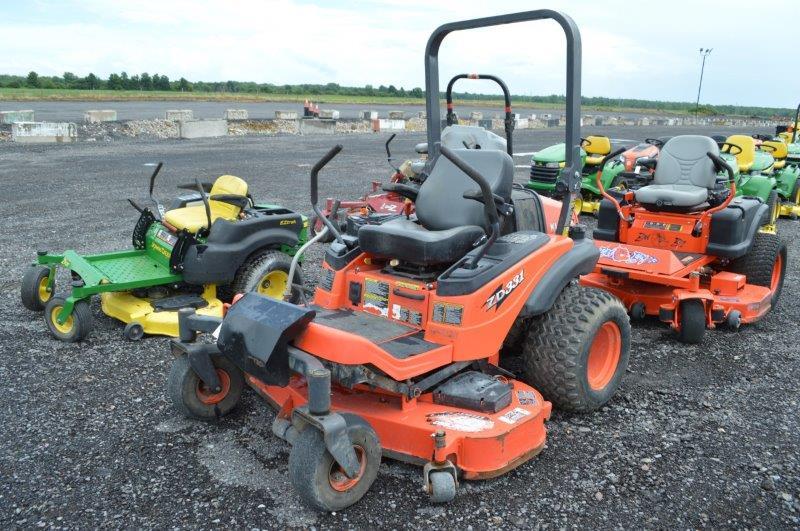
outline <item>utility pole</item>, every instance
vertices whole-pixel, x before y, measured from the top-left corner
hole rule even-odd
[[[699,113],[699,102],[701,91],[703,78],[704,68],[707,56],[709,55],[713,49],[709,48],[705,49],[700,47],[699,51],[701,55],[702,59],[701,72],[697,96],[695,112],[696,118]]]

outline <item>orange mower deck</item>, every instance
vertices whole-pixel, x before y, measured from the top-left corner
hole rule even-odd
[[[484,413],[434,403],[431,392],[413,399],[387,393],[376,392],[364,386],[350,390],[335,385],[332,389],[331,405],[333,409],[357,414],[367,420],[379,437],[386,457],[417,464],[449,461],[461,470],[463,479],[476,480],[495,477],[521,465],[538,454],[544,446],[546,437],[545,422],[551,414],[551,405],[533,388],[517,381],[512,381],[514,387],[511,405],[496,413]],[[247,374],[246,381],[251,387],[276,407],[279,416],[291,422],[291,411],[307,403],[307,388],[304,378],[294,377],[287,387],[270,386]],[[432,432],[444,433],[445,446],[436,449]]]
[[[709,278],[702,278],[701,270],[716,259],[708,256],[694,254],[681,254],[668,250],[608,242],[596,241],[601,256],[595,271],[581,277],[580,283],[585,286],[602,289],[616,295],[632,313],[636,313],[634,306],[639,305],[645,315],[657,316],[677,329],[680,325],[679,305],[682,300],[697,299],[704,301],[707,327],[712,328],[718,323],[725,322],[734,310],[739,312],[740,323],[752,323],[765,316],[771,308],[772,289],[766,287],[747,284],[744,275],[723,271],[715,274]]]

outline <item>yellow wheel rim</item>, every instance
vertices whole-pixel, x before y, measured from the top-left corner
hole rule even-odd
[[[287,272],[275,270],[268,273],[262,277],[257,286],[256,291],[261,294],[276,299],[281,299],[286,289],[288,281],[288,276]]]
[[[63,324],[59,324],[57,320],[58,315],[63,307],[61,306],[56,306],[51,310],[50,319],[55,329],[59,332],[63,334],[68,334],[73,329],[74,323],[74,319],[73,315],[68,316]]]
[[[50,291],[48,288],[48,277],[44,277],[40,282],[38,288],[38,294],[40,301],[45,302],[49,300],[50,296]]]
[[[573,202],[573,208],[576,214],[576,215],[580,215],[582,213],[583,205],[583,200],[581,197],[577,197]]]

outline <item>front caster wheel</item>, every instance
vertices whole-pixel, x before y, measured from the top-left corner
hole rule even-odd
[[[92,329],[92,316],[90,307],[86,300],[79,300],[74,304],[72,313],[66,319],[63,323],[58,323],[57,318],[66,302],[63,297],[54,297],[48,301],[44,311],[44,317],[47,325],[50,331],[56,338],[66,342],[79,342],[86,338]]]
[[[357,455],[360,465],[359,470],[355,477],[349,479],[327,449],[322,432],[313,426],[306,426],[298,435],[292,446],[289,458],[289,475],[293,487],[304,502],[313,508],[323,511],[337,511],[353,505],[363,497],[376,479],[381,459],[381,445],[373,429],[359,417],[352,415],[344,415],[347,425],[347,434]]]
[[[52,289],[48,288],[50,271],[49,267],[41,266],[31,266],[26,271],[23,277],[20,291],[21,299],[23,306],[29,310],[40,312],[44,310],[46,305],[53,296]]]
[[[680,327],[678,333],[678,340],[684,343],[691,344],[696,344],[701,342],[706,330],[706,312],[704,303],[700,300],[694,299],[689,299],[681,302],[679,308],[679,321]]]
[[[449,472],[443,471],[441,472],[432,472],[429,477],[430,484],[429,489],[430,498],[433,503],[447,503],[453,500],[456,494],[456,484],[454,476]]]
[[[173,362],[168,379],[168,393],[173,403],[174,407],[186,417],[202,420],[215,420],[227,414],[235,408],[239,401],[244,387],[244,381],[242,371],[226,358],[219,356],[212,356],[211,360],[216,370],[221,386],[219,390],[210,389],[200,379],[191,367],[187,356],[176,357]]]
[[[131,322],[126,325],[123,331],[123,336],[128,340],[133,341],[137,341],[141,340],[144,336],[144,330],[141,324],[135,322]]]

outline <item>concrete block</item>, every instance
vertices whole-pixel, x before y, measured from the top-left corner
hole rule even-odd
[[[247,120],[249,116],[247,109],[227,109],[224,114],[224,118],[227,120]]]
[[[548,127],[558,127],[560,121],[556,118],[550,118],[545,120],[547,128]]]
[[[11,124],[19,122],[35,122],[34,114],[34,110],[19,110],[17,111],[4,111],[0,112],[0,123],[5,124]]]
[[[336,133],[336,120],[327,119],[323,120],[314,118],[315,119],[308,119],[300,120],[299,125],[299,133],[303,135],[314,134],[321,134],[328,135]]]
[[[417,111],[416,116],[420,119],[426,119],[426,111]]]
[[[84,114],[84,122],[89,123],[95,123],[113,121],[117,121],[117,112],[114,110],[87,110]]]
[[[319,118],[322,119],[331,119],[338,120],[340,116],[340,114],[338,110],[320,110],[319,113]]]
[[[388,114],[388,118],[394,120],[401,120],[405,118],[405,112],[403,111],[389,111]]]
[[[374,132],[387,131],[402,131],[406,129],[406,121],[402,119],[377,119],[372,121],[372,127]]]
[[[364,120],[374,120],[378,118],[378,112],[376,111],[368,111],[364,110],[359,112],[359,117]]]
[[[228,125],[227,120],[221,119],[217,120],[183,120],[179,122],[179,137],[183,139],[188,139],[227,136],[228,132]]]
[[[470,120],[478,121],[483,119],[483,113],[478,111],[472,111],[470,114]]]
[[[72,123],[34,122],[16,122],[12,124],[12,141],[23,143],[66,143],[75,141],[77,138],[77,129],[76,124]]]
[[[280,120],[298,120],[298,114],[296,111],[276,110],[275,113],[275,119]]]
[[[529,126],[529,119],[527,118],[517,118],[515,121],[515,128],[518,129],[527,129]]]
[[[165,113],[165,119],[175,121],[189,120],[193,120],[193,110],[166,110]]]

